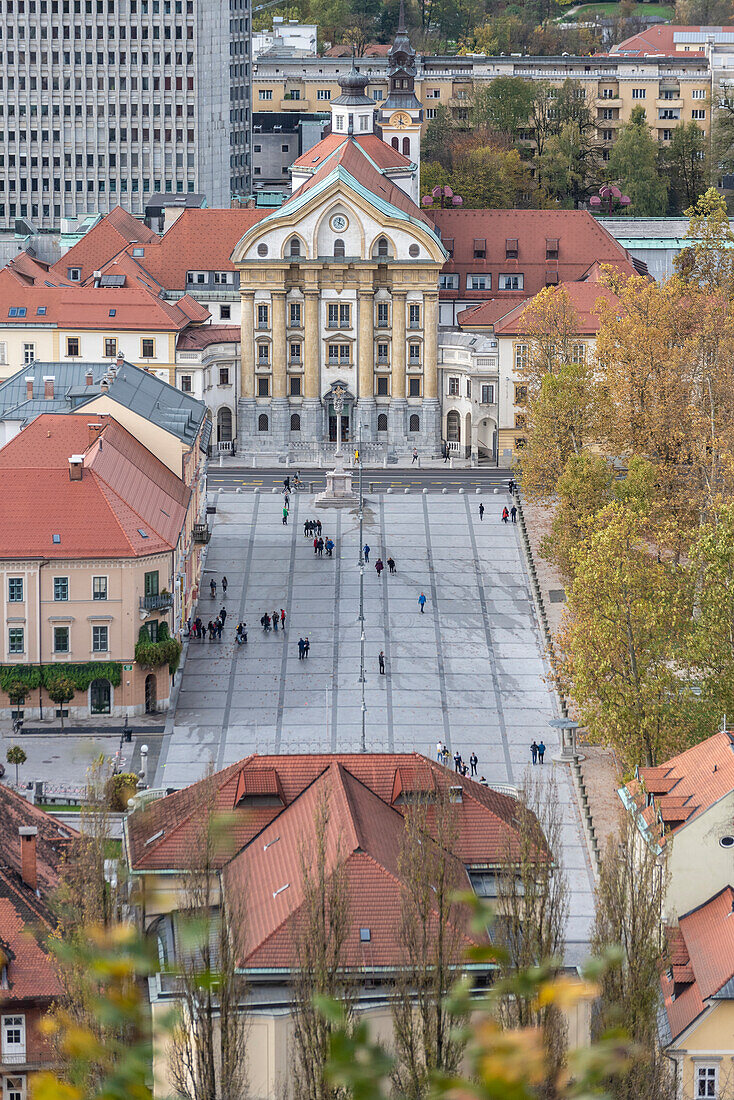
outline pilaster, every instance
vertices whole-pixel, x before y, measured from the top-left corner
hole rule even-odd
[[[254,290],[242,289],[241,294],[241,352],[240,375],[240,396],[244,399],[254,399]]]

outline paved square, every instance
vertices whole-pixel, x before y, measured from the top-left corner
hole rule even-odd
[[[593,907],[593,883],[567,766],[550,764],[559,740],[547,722],[557,715],[554,695],[546,683],[546,669],[517,529],[499,519],[506,497],[451,494],[371,495],[365,506],[364,538],[371,549],[365,572],[366,742],[367,751],[418,751],[432,755],[439,737],[466,759],[474,749],[479,759],[478,771],[492,783],[520,784],[530,759],[530,741],[546,741],[546,767],[555,773],[564,810],[565,867],[573,889],[568,956],[573,958],[586,940]],[[218,769],[252,752],[359,751],[361,743],[359,580],[359,527],[356,513],[313,510],[311,496],[294,494],[288,527],[282,525],[282,500],[278,494],[219,494],[198,612],[206,624],[225,605],[228,623],[220,643],[189,641],[172,731],[164,738],[155,785],[181,787],[200,777],[211,761]],[[317,557],[303,531],[304,520],[318,517],[336,544],[333,558]],[[264,634],[259,624],[262,613],[286,608],[288,630]],[[398,572],[377,577],[374,561],[394,557]],[[238,648],[233,638],[239,620],[248,622],[249,643]],[[297,641],[301,636],[310,638],[310,656],[299,661]],[[386,676],[378,673],[379,650],[386,656]],[[209,599],[210,578],[218,580],[218,597]],[[221,576],[229,580],[226,600],[221,597]],[[421,615],[417,597],[426,593],[425,613]],[[480,498],[487,508],[482,522],[478,510]]]

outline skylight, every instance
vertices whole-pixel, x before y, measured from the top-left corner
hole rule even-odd
[[[9,317],[26,317],[26,307],[10,307],[8,312]]]
[[[52,534],[52,541],[54,544],[58,544],[61,542],[61,538],[60,534],[56,533]]]
[[[141,537],[145,539],[149,538],[149,535],[144,530],[139,528],[138,532]]]
[[[37,315],[46,315],[47,311],[47,307],[45,306],[39,306],[37,309]]]
[[[109,315],[110,317],[114,317],[116,314],[116,310],[117,309],[113,308],[109,310]]]

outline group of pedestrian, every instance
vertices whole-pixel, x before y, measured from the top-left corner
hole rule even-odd
[[[502,521],[506,524],[511,517],[512,524],[517,522],[517,508],[514,503],[510,509],[505,506],[502,512]]]
[[[538,763],[543,764],[546,747],[543,742],[536,743],[534,739],[530,746],[532,762],[533,766]]]
[[[468,765],[463,759],[458,750],[453,755],[454,771],[458,774],[472,778],[477,778],[477,773],[478,758],[474,750],[470,755]],[[439,739],[436,746],[436,761],[448,768],[451,755],[448,748],[444,742]],[[486,785],[487,781],[483,775],[480,782]]]
[[[237,626],[235,636],[236,644],[241,645],[247,643],[248,637],[245,622],[240,622]]]
[[[291,482],[290,475],[287,475],[283,480],[283,485],[284,493],[290,494],[291,490]],[[299,471],[296,471],[293,478],[293,491],[300,489],[301,485]]]
[[[263,628],[264,633],[269,633],[272,627],[273,632],[277,633],[279,627],[284,634],[286,627],[286,610],[282,608],[279,610],[274,610],[271,616],[267,611],[260,617],[260,623]]]
[[[298,642],[299,660],[307,659],[310,648],[310,642],[308,636],[304,637],[306,638],[300,637]]]
[[[217,582],[213,577],[210,581],[210,594],[212,599],[216,599],[217,591]],[[222,576],[222,594],[223,598],[226,598],[228,583],[226,576]]]

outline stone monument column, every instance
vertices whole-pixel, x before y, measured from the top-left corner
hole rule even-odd
[[[254,290],[241,290],[240,376],[240,389],[237,413],[237,441],[238,449],[241,453],[252,448],[254,442],[255,422],[254,317]]]
[[[397,289],[392,296],[392,391],[389,409],[388,436],[390,446],[403,451],[407,445],[406,422],[406,291]]]
[[[356,413],[359,420],[352,425],[355,443],[358,437],[358,423],[363,424],[363,433],[362,437],[364,442],[372,441],[375,437],[374,358],[374,293],[371,287],[358,289],[358,308],[359,312],[358,327],[358,398]]]
[[[287,393],[286,320],[286,293],[284,289],[276,289],[271,292],[272,308],[272,372],[273,386],[271,403],[272,415],[272,438],[274,446],[279,449],[287,447],[290,434],[290,410]]]
[[[438,295],[437,291],[424,294],[424,389],[423,394],[421,432],[423,446],[429,454],[439,454],[441,434],[441,414],[438,387]]]
[[[302,409],[301,435],[303,442],[321,444],[323,440],[323,423],[320,390],[321,386],[319,312],[319,289],[308,287],[305,291],[304,316],[304,398]]]

